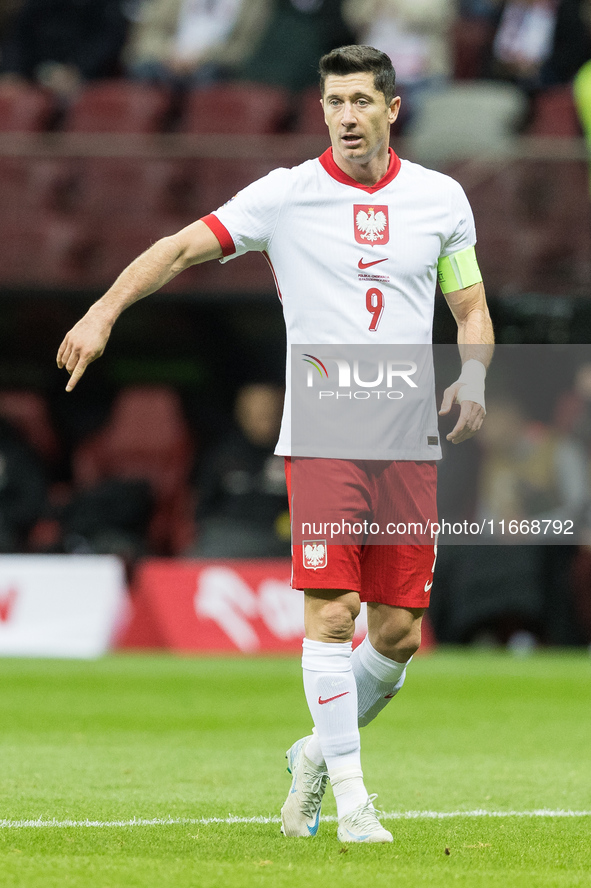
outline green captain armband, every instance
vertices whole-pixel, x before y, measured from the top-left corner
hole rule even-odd
[[[443,295],[465,288],[482,281],[482,275],[478,266],[474,247],[472,246],[448,256],[440,258],[438,264],[438,279]]]

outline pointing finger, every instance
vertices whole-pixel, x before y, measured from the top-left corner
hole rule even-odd
[[[74,388],[84,373],[86,368],[86,366],[83,362],[79,361],[75,367],[66,386],[66,392],[71,392]]]

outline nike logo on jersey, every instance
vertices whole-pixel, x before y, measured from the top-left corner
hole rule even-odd
[[[388,257],[378,260],[371,261],[369,262],[364,262],[361,258],[358,263],[358,268],[362,270],[370,267],[385,261],[387,261]]]
[[[433,584],[433,581],[429,582],[428,581],[425,583],[424,590],[426,592],[428,592],[431,588]]]
[[[395,694],[389,694],[384,696],[384,699],[391,699],[395,697]]]
[[[323,700],[319,695],[318,702],[321,705],[323,705],[346,695],[351,692],[344,692],[342,693],[334,696]]]

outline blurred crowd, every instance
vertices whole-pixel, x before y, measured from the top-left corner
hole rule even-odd
[[[426,95],[434,94],[459,80],[508,81],[531,99],[541,92],[574,82],[591,58],[591,5],[588,0],[4,0],[0,12],[0,76],[5,83],[33,82],[53,91],[66,105],[87,82],[116,77],[169,86],[180,91],[230,80],[264,83],[297,92],[316,85],[318,57],[338,45],[353,42],[372,44],[392,56],[405,104],[403,124],[420,111]],[[587,106],[586,72],[577,93]]]

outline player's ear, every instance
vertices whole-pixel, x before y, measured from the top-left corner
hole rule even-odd
[[[393,124],[397,118],[400,110],[401,103],[401,99],[398,95],[392,99],[389,108],[389,114],[388,116],[390,124]]]

